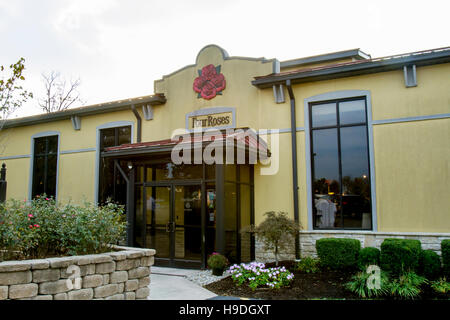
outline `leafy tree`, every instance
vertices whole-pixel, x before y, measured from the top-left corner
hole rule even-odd
[[[0,66],[0,121],[1,119],[0,129],[3,127],[4,121],[12,113],[22,106],[28,99],[33,97],[33,94],[24,89],[20,84],[25,78],[23,72],[25,68],[24,64],[25,60],[24,58],[20,58],[16,63],[9,66],[10,72],[9,76],[3,73],[8,69],[1,65]]]
[[[248,228],[244,228],[243,231],[255,233],[263,242],[266,250],[273,251],[275,258],[276,266],[278,266],[280,252],[290,248],[294,242],[296,233],[301,229],[301,226],[293,220],[289,219],[286,212],[277,212],[271,211],[265,213],[266,218],[259,226],[251,226]]]

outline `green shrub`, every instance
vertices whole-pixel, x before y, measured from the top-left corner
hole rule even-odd
[[[419,296],[421,292],[421,285],[429,282],[424,277],[420,276],[415,273],[411,271],[407,271],[402,273],[399,277],[392,280],[387,286],[388,290],[392,296],[403,299],[413,299]]]
[[[372,247],[367,247],[360,250],[358,260],[358,265],[363,271],[367,266],[372,265],[379,265],[380,263],[380,251],[378,248]]]
[[[298,271],[304,273],[315,273],[319,271],[319,259],[315,259],[310,257],[306,257],[297,262],[294,268]]]
[[[450,277],[450,239],[446,239],[441,242],[441,247],[442,259],[444,270],[444,274],[448,277]]]
[[[5,252],[3,259],[27,259],[42,258],[50,256],[89,254],[105,252],[111,249],[111,244],[115,244],[124,238],[126,223],[123,212],[123,207],[110,203],[100,207],[93,204],[86,203],[84,207],[72,204],[62,205],[57,205],[53,199],[43,196],[29,202],[12,200],[0,205],[0,251]]]
[[[450,283],[446,281],[446,278],[444,277],[432,282],[431,280],[430,284],[432,289],[436,292],[444,294],[450,293]]]
[[[405,271],[417,271],[419,265],[419,261],[421,253],[421,244],[419,240],[393,239],[388,238],[384,240],[381,246],[380,264],[382,269],[393,273],[397,275]]]
[[[370,288],[367,283],[371,274],[364,271],[362,271],[351,277],[351,281],[347,282],[344,286],[346,288],[357,295],[362,298],[367,298],[378,297],[388,293],[388,289],[389,279],[387,273],[383,271],[380,272],[380,286],[378,289],[374,287]]]
[[[321,266],[335,270],[346,269],[351,269],[357,266],[358,257],[361,245],[359,240],[354,239],[336,238],[324,238],[316,241],[316,250],[319,257]]]
[[[229,263],[226,257],[218,253],[214,252],[208,257],[207,263],[208,267],[212,270],[214,275],[222,275],[223,271],[225,270]]]
[[[433,280],[439,277],[441,273],[441,263],[439,255],[435,252],[431,250],[422,250],[420,258],[419,267],[420,274],[423,275],[428,279]]]

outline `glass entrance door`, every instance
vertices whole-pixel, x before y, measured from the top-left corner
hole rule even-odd
[[[202,259],[202,210],[202,198],[201,185],[173,185],[174,197],[174,246],[175,244],[174,259],[178,262],[201,265]]]
[[[169,183],[165,185],[144,186],[143,196],[144,202],[137,208],[142,209],[141,219],[142,223],[136,223],[142,227],[140,234],[144,235],[136,239],[144,243],[144,247],[156,249],[156,264],[166,266],[177,266],[200,267],[202,263],[202,254],[203,250],[202,235],[202,201],[203,201],[201,184],[187,185],[173,183]]]
[[[145,247],[155,249],[159,259],[164,259],[168,263],[172,256],[172,250],[171,246],[172,238],[173,222],[171,208],[172,189],[170,185],[165,186],[159,186],[145,187],[144,199],[146,199],[143,206],[144,216],[144,228],[143,233],[145,236]]]

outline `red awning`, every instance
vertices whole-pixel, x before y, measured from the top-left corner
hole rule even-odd
[[[124,156],[151,153],[157,153],[170,152],[174,146],[181,144],[182,148],[190,149],[195,148],[201,145],[203,147],[211,143],[224,145],[226,142],[226,148],[235,147],[240,148],[244,147],[249,152],[258,152],[260,156],[269,157],[270,153],[266,142],[253,131],[248,129],[244,129],[242,130],[237,130],[231,133],[220,132],[215,134],[211,132],[193,133],[180,136],[178,140],[167,139],[155,141],[127,144],[106,148],[102,155],[103,157]],[[190,146],[185,146],[186,143]]]

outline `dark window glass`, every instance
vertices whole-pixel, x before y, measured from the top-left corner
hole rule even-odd
[[[109,199],[122,204],[126,204],[126,182],[118,170],[115,168],[113,160],[106,158],[100,158],[99,187],[99,202],[104,203]],[[102,152],[106,148],[121,145],[119,144],[131,143],[131,126],[126,126],[122,127],[110,128],[100,130],[100,148]],[[126,165],[122,165],[122,169],[126,167]]]
[[[225,197],[224,201],[225,205],[224,209],[225,215],[225,255],[231,263],[238,263],[237,250],[237,186],[239,186],[235,183],[225,183]]]
[[[324,179],[331,182],[335,181],[338,186],[339,179],[339,159],[338,150],[337,129],[326,129],[322,130],[313,130],[313,155],[315,174],[316,181],[319,179]],[[338,187],[333,191],[340,192]]]
[[[311,115],[312,113],[312,126],[315,127],[333,126],[336,125],[337,121],[336,110],[336,103],[326,103],[328,104],[313,105]]]
[[[358,99],[350,101],[337,101],[331,105],[337,105],[338,117],[335,124],[332,128],[317,128],[317,126],[328,126],[332,121],[322,121],[315,127],[314,122],[314,108],[325,105],[312,105],[311,109],[313,122],[311,131],[313,182],[313,222],[314,228],[325,229],[341,228],[350,229],[371,229],[371,197],[369,169],[367,126],[360,123],[366,123],[366,109],[365,100]]]
[[[365,104],[365,100],[356,100],[354,101],[347,101],[339,103],[339,113],[340,121],[339,119],[341,125],[350,124],[361,123],[365,123],[366,121]]]
[[[56,197],[57,165],[58,136],[48,136],[34,139],[34,148],[33,171],[32,196],[33,198],[39,195],[45,194],[47,196]]]
[[[118,140],[118,145],[131,143],[131,126],[126,126],[128,127],[124,127],[118,128],[118,136],[119,142]]]

